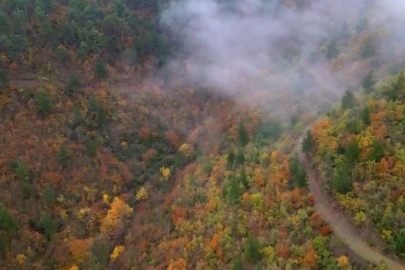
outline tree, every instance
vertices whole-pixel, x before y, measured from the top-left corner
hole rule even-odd
[[[362,110],[361,109],[360,116],[360,117],[362,121],[365,125],[369,125],[371,122],[371,115],[370,111],[367,107]]]
[[[77,75],[74,73],[72,73],[69,78],[69,80],[66,86],[65,87],[65,93],[69,93],[67,94],[73,93],[78,89],[79,89],[81,84],[79,79]]]
[[[404,81],[405,77],[403,72],[401,72],[398,76],[397,80],[391,83],[391,89],[386,92],[387,95],[390,100],[397,100],[401,92],[404,88]]]
[[[366,59],[374,56],[377,52],[377,48],[375,42],[372,38],[368,38],[363,42],[361,43],[360,50],[360,56],[362,59]]]
[[[44,115],[48,115],[51,112],[52,108],[52,100],[44,90],[39,90],[36,95],[36,104],[40,113]]]
[[[6,232],[8,236],[10,236],[14,235],[16,225],[14,220],[12,216],[8,211],[5,206],[1,205],[0,206],[0,230]]]
[[[53,206],[56,200],[56,195],[52,187],[48,186],[46,186],[43,192],[43,195],[45,199],[47,205],[49,206]]]
[[[64,144],[62,145],[61,145],[58,156],[58,161],[62,166],[66,166],[67,162],[68,161],[70,156],[69,155],[69,154],[66,149]]]
[[[345,155],[346,161],[350,164],[352,164],[357,161],[358,158],[360,153],[360,148],[358,142],[354,140],[348,146],[346,150]]]
[[[238,202],[240,194],[239,185],[238,181],[235,179],[231,179],[230,186],[228,194],[229,201],[231,204],[235,204]]]
[[[295,187],[303,188],[307,186],[307,176],[305,168],[300,162],[297,156],[295,155],[296,156],[291,157],[289,162],[290,166],[290,182],[294,183]]]
[[[235,160],[235,154],[231,148],[230,154],[229,152],[227,160],[227,166],[229,169],[233,168],[233,167]]]
[[[241,260],[237,259],[239,260],[236,260],[234,261],[232,266],[232,270],[245,270],[245,268]]]
[[[395,251],[400,254],[403,253],[405,253],[405,229],[401,229],[397,237],[396,236],[394,247],[395,245]]]
[[[96,155],[97,149],[97,143],[95,139],[94,138],[90,138],[87,142],[87,151],[86,149],[87,155],[89,155],[90,157],[94,157]]]
[[[376,83],[376,81],[374,79],[373,70],[370,70],[368,74],[363,78],[362,82],[362,86],[364,90],[365,93],[370,93],[374,91],[374,86]]]
[[[94,71],[96,78],[101,79],[106,79],[108,76],[108,72],[105,66],[105,65],[99,57],[95,66]]]
[[[56,231],[56,224],[52,218],[50,214],[46,213],[43,217],[40,222],[40,227],[42,228],[43,232],[43,234],[46,238],[49,241],[52,237]]]
[[[73,109],[73,118],[72,129],[74,129],[78,126],[81,126],[84,122],[83,116],[79,107],[77,106],[76,105]]]
[[[311,130],[308,130],[306,133],[304,138],[302,142],[302,152],[307,155],[309,155],[313,153],[315,149],[316,145],[316,143],[315,139]]]
[[[0,89],[6,87],[8,82],[8,78],[7,73],[4,69],[0,68]],[[0,65],[1,67],[1,62]]]
[[[249,187],[248,186],[247,176],[245,171],[245,167],[243,165],[239,179],[239,182],[243,184],[245,187]]]
[[[238,131],[238,141],[239,145],[243,147],[246,146],[249,141],[249,136],[248,132],[245,127],[242,121],[239,122]]]
[[[348,166],[345,162],[340,162],[335,169],[334,175],[332,181],[332,188],[337,192],[342,194],[346,194],[348,192],[352,190],[352,182],[350,174],[350,170]]]
[[[352,91],[351,88],[347,88],[343,96],[342,97],[341,102],[341,106],[342,110],[350,109],[354,107],[356,104],[356,100]]]
[[[14,219],[10,213],[8,211],[5,206],[1,205],[0,206],[0,254],[5,252],[6,251],[9,244],[10,238],[12,236],[15,234],[15,229],[16,225]]]
[[[246,259],[253,263],[254,263],[261,259],[260,247],[260,243],[258,239],[254,237],[250,232],[249,234],[246,241],[245,253]]]
[[[379,140],[375,140],[373,143],[373,145],[371,153],[371,160],[378,162],[384,157],[384,152],[385,152],[383,143]]]
[[[283,127],[281,122],[279,120],[275,119],[267,119],[263,124],[262,128],[262,133],[264,138],[271,139],[275,141],[279,139],[283,131]]]

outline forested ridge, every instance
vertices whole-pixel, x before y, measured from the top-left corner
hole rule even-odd
[[[304,140],[305,150],[311,156],[316,167],[325,179],[325,189],[334,194],[341,207],[352,217],[356,225],[360,228],[375,227],[382,238],[399,257],[403,258],[405,252],[403,242],[404,238],[403,223],[403,182],[404,178],[403,159],[403,140],[404,78],[403,72],[379,82],[374,77],[371,70],[364,78],[362,82],[362,95],[356,96],[349,88],[345,93],[340,103],[321,120],[315,124]],[[371,246],[375,244],[372,239],[369,239]]]
[[[306,127],[326,111],[341,95],[340,85],[352,85],[324,119],[315,123],[306,137],[303,148],[327,181],[325,191],[332,192],[360,227],[372,223],[392,250],[401,257],[405,251],[402,205],[402,132],[404,75],[389,76],[403,68],[402,48],[395,42],[391,43],[393,50],[386,52],[388,19],[382,18],[378,25],[372,25],[369,18],[377,9],[371,5],[346,23],[331,23],[326,26],[331,35],[312,44],[310,53],[299,48],[306,42],[287,34],[276,46],[283,65],[263,67],[235,82],[243,89],[233,92],[232,86],[224,90],[205,83],[211,79],[205,72],[203,81],[189,79],[203,70],[187,61],[198,46],[186,46],[174,26],[163,24],[161,15],[175,1],[108,0],[3,0],[0,6],[0,269],[55,269],[62,270],[95,269],[348,269],[388,269],[384,264],[372,265],[347,249],[314,207],[314,198],[308,189],[306,169],[294,153],[298,138]],[[311,8],[312,1],[269,1],[278,8],[270,11],[300,14]],[[227,9],[243,15],[234,2],[217,1]],[[198,56],[198,63],[216,63],[204,53]],[[325,68],[332,74],[330,78],[318,73]],[[220,68],[224,73],[233,71],[230,65]],[[287,69],[298,77],[284,76]]]

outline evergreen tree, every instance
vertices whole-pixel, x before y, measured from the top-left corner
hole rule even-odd
[[[49,207],[53,206],[56,200],[56,195],[52,187],[48,186],[46,186],[43,192],[43,195],[45,199],[46,203]]]
[[[230,168],[228,169],[233,168],[235,160],[235,155],[232,149],[231,149],[230,153],[228,154],[227,163],[227,167]]]
[[[374,56],[377,52],[377,50],[375,42],[370,38],[368,38],[361,44],[360,49],[360,56],[362,59],[366,59]]]
[[[356,100],[352,91],[351,88],[348,88],[345,92],[343,96],[342,97],[341,102],[341,106],[342,110],[350,109],[354,107],[356,104]]]
[[[78,126],[81,126],[84,122],[83,116],[79,107],[75,106],[73,109],[73,114],[74,114],[72,126],[72,129],[74,129]]]
[[[0,90],[5,87],[7,86],[8,80],[7,72],[4,70],[0,68]],[[1,67],[1,62],[0,65]]]
[[[238,141],[239,145],[243,147],[246,146],[249,141],[249,136],[248,132],[245,127],[241,120],[239,123],[238,130]]]
[[[299,121],[299,117],[298,114],[295,113],[291,115],[290,118],[290,126],[293,128],[297,125]]]
[[[245,161],[245,157],[244,152],[242,149],[239,149],[238,154],[236,157],[235,163],[237,167],[237,165],[243,165]]]
[[[108,77],[108,73],[106,68],[105,65],[100,58],[99,58],[95,66],[94,70],[96,78],[101,79],[106,79]]]
[[[245,187],[249,187],[248,186],[247,176],[245,171],[245,167],[243,165],[240,177],[239,179],[241,184],[242,183]]]
[[[401,229],[398,235],[395,239],[395,245],[394,243],[395,251],[400,254],[401,254],[405,253],[405,229]]]
[[[308,130],[306,133],[304,138],[302,142],[302,151],[303,153],[308,155],[312,154],[315,150],[316,144],[315,139],[313,135],[311,130]]]
[[[239,260],[236,260],[234,261],[232,266],[232,270],[245,270],[245,268],[242,262],[240,261],[242,260],[237,259]]]
[[[375,140],[373,143],[373,145],[371,153],[371,160],[378,162],[384,157],[384,147],[383,143],[379,140]]]
[[[58,161],[62,166],[66,166],[67,162],[69,159],[69,154],[66,149],[64,143],[62,146],[61,144],[60,150],[58,156]]]
[[[283,127],[281,122],[279,120],[275,119],[267,119],[263,125],[263,134],[264,138],[266,138],[271,139],[275,141],[279,139],[283,131]]]
[[[12,216],[8,211],[3,205],[0,205],[0,230],[5,232],[8,236],[10,236],[14,235],[16,225],[14,220]]]
[[[79,89],[81,84],[79,79],[77,75],[74,73],[72,73],[69,78],[69,80],[66,86],[65,87],[65,93],[73,93],[78,89]]]
[[[259,240],[256,238],[250,233],[249,234],[246,241],[245,255],[247,259],[248,260],[253,263],[254,263],[261,259],[260,246]]]
[[[358,142],[354,140],[349,144],[345,154],[346,161],[350,164],[352,164],[357,161],[358,158],[360,154],[360,148]]]
[[[50,214],[45,214],[41,220],[40,223],[40,227],[42,228],[43,232],[43,234],[46,238],[49,241],[52,237],[56,231],[56,224],[52,218]]]
[[[362,86],[364,90],[365,93],[370,93],[374,91],[374,86],[376,83],[375,78],[374,80],[373,70],[370,70],[368,74],[363,78],[362,82]]]
[[[362,121],[365,125],[369,125],[371,122],[371,115],[370,111],[367,107],[363,109],[360,113],[360,117]]]
[[[400,94],[404,89],[404,81],[405,77],[403,72],[401,72],[398,77],[397,80],[391,83],[391,89],[387,91],[387,95],[390,100],[397,100]]]
[[[290,166],[290,183],[294,183],[295,187],[303,188],[307,186],[307,176],[305,168],[300,162],[297,156],[296,155],[292,157],[291,157],[289,162]]]
[[[36,104],[39,110],[39,112],[43,114],[44,115],[46,115],[50,113],[52,109],[52,100],[44,90],[41,90],[37,92],[36,97]]]
[[[92,138],[87,141],[87,155],[91,156],[89,157],[94,157],[96,155],[97,149],[97,143],[95,139]]]
[[[229,202],[232,204],[236,204],[239,200],[240,191],[239,188],[239,184],[237,180],[235,179],[231,179],[230,186],[228,194]]]
[[[337,192],[342,194],[346,194],[348,192],[352,190],[352,182],[348,165],[344,162],[340,162],[335,169],[334,176],[332,180],[332,188]]]

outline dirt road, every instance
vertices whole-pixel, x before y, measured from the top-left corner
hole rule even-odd
[[[391,256],[384,255],[381,251],[371,247],[358,235],[358,230],[354,225],[347,222],[343,215],[344,215],[341,211],[337,211],[330,203],[327,198],[326,195],[317,180],[318,174],[312,169],[311,169],[306,159],[301,150],[301,145],[304,135],[309,128],[309,126],[297,141],[297,144],[294,151],[299,155],[300,160],[306,165],[308,176],[308,182],[309,188],[315,199],[315,209],[321,214],[324,219],[332,228],[335,234],[354,252],[364,259],[374,264],[378,264],[383,261],[384,261],[389,268],[394,270],[405,269],[405,266]]]

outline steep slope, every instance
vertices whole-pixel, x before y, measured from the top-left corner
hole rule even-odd
[[[403,155],[403,136],[404,78],[402,73],[394,77],[378,83],[375,88],[367,89],[367,76],[363,83],[365,91],[370,93],[357,98],[347,91],[342,100],[341,105],[337,107],[323,119],[313,126],[311,134],[307,138],[307,142],[313,140],[314,144],[308,151],[322,178],[327,181],[320,181],[335,197],[343,209],[352,216],[355,224],[361,229],[374,228],[378,230],[384,240],[397,255],[403,258],[404,254],[403,238],[404,234],[403,227],[403,188],[404,184]]]

